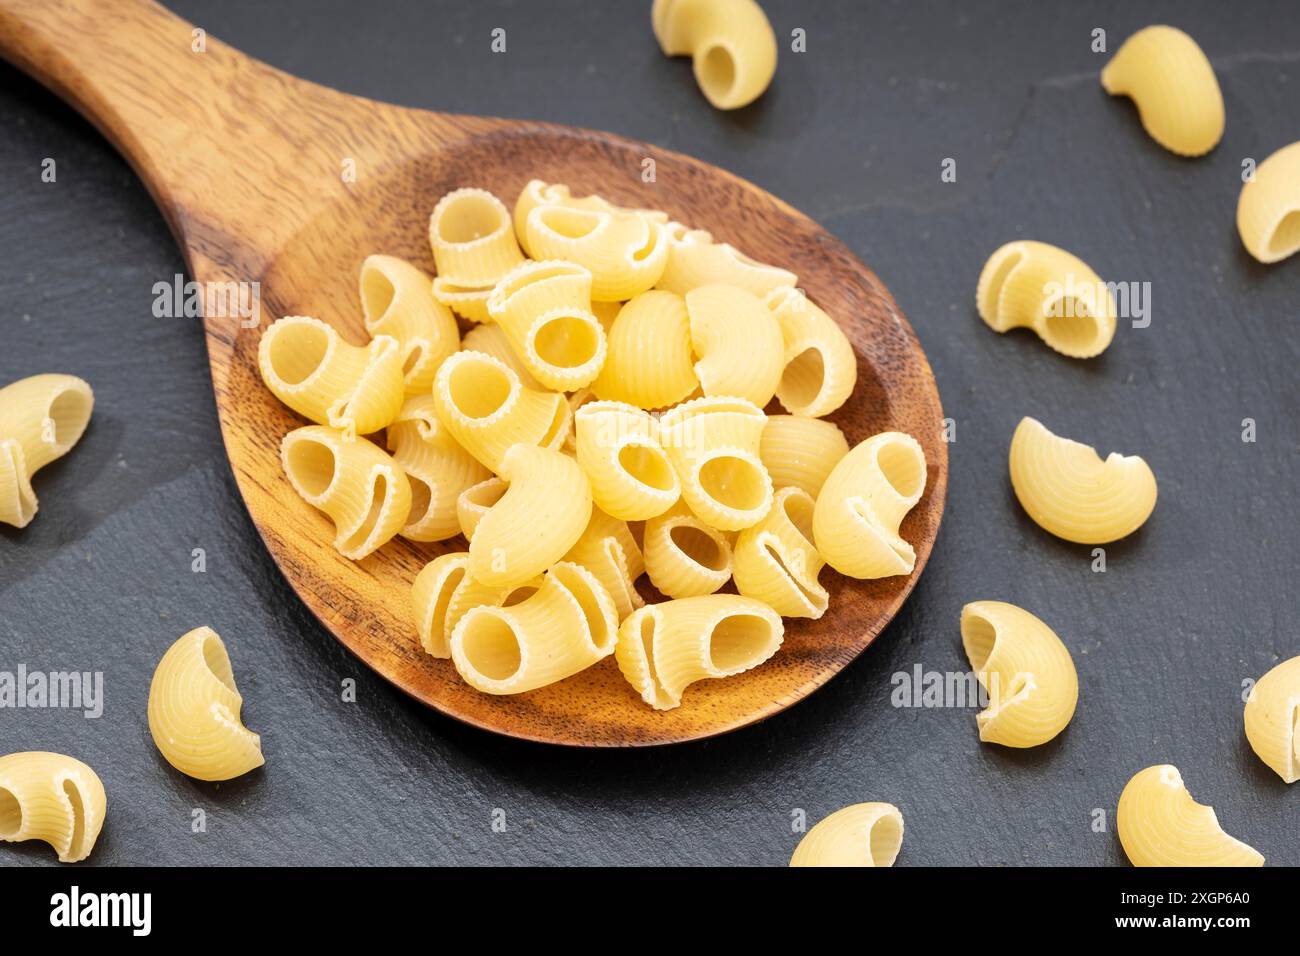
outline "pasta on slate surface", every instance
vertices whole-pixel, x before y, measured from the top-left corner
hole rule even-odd
[[[490,472],[454,440],[446,426],[437,418],[432,394],[408,398],[386,433],[387,446],[394,459],[406,474],[411,487],[412,507],[407,520],[399,533],[412,541],[441,541],[456,535],[461,530],[457,512],[457,503],[462,492],[490,477]]]
[[[1120,841],[1131,863],[1138,867],[1160,866],[1165,867],[1241,867],[1262,866],[1265,860],[1257,850],[1223,832],[1212,807],[1197,803],[1187,790],[1177,769],[1171,765],[1155,765],[1140,771],[1126,785],[1119,799],[1116,821]]]
[[[652,27],[662,50],[669,56],[692,55],[694,73],[700,89],[715,108],[727,110],[743,107],[758,98],[770,83],[777,63],[776,37],[762,9],[754,0],[655,0],[652,9]]]
[[[802,489],[791,486],[776,491],[772,507],[765,517],[755,525],[740,532],[733,548],[733,573],[738,593],[766,603],[783,616],[818,619],[825,613],[829,600],[827,590],[817,582],[818,576],[825,563],[812,544],[814,499]]]
[[[360,294],[366,330],[373,336],[387,335],[397,340],[401,347],[401,363],[407,395],[426,395],[430,390],[438,365],[459,348],[459,332],[454,317],[446,306],[436,301],[432,295],[432,278],[416,266],[391,256],[371,255],[364,261],[360,276]]]
[[[1237,226],[1244,246],[1253,257],[1264,263],[1278,262],[1300,251],[1300,141],[1280,149],[1259,164],[1251,180],[1243,184],[1237,207]]]
[[[893,865],[901,848],[904,826],[902,815],[896,806],[888,803],[862,803],[846,807],[819,821],[801,840],[790,860],[790,867],[889,867]]]
[[[733,286],[711,285],[696,288],[684,296],[689,318],[692,348],[697,360],[693,369],[706,396],[729,396],[743,398],[762,408],[772,399],[782,378],[785,350],[780,323],[763,302],[751,293]]]
[[[699,388],[692,355],[689,317],[684,299],[676,294],[655,290],[636,296],[621,309],[608,333],[608,350],[605,365],[593,384],[592,389],[600,399],[621,401],[647,409],[663,408],[684,400]]]
[[[794,485],[816,498],[827,478],[835,466],[850,450],[842,431],[833,423],[814,418],[788,415],[773,415],[767,417],[760,443],[760,459],[770,475],[775,489]]]
[[[88,765],[72,757],[57,753],[30,751],[0,755],[0,841],[11,842],[38,840],[49,844],[55,851],[60,862],[71,863],[81,861],[90,855],[100,833],[106,815],[106,794],[101,780]]]
[[[1244,723],[1246,736],[1254,752],[1287,783],[1293,783],[1300,779],[1300,655],[1280,663],[1263,675],[1251,690],[1244,709]]]
[[[841,407],[852,393],[857,381],[857,361],[852,346],[836,322],[796,288],[780,288],[769,294],[765,302],[778,320],[784,345],[782,373],[774,394],[791,414],[812,417],[828,415]]]
[[[74,376],[61,374],[42,374],[22,379],[0,389],[0,521],[23,529],[34,517],[39,505],[31,483],[33,475],[41,468],[65,454],[78,442],[89,422],[94,402],[93,392],[85,381]]]

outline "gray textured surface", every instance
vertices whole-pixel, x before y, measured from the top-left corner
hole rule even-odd
[[[40,517],[22,534],[0,529],[0,668],[104,670],[108,704],[98,721],[64,710],[0,710],[0,751],[48,748],[81,756],[101,773],[111,812],[94,863],[785,863],[793,846],[792,807],[815,819],[851,801],[887,799],[901,806],[909,828],[900,864],[1117,864],[1124,858],[1113,833],[1092,831],[1092,808],[1112,809],[1127,776],[1151,762],[1176,762],[1197,799],[1214,804],[1225,827],[1277,863],[1300,864],[1300,795],[1256,761],[1241,733],[1241,683],[1299,651],[1295,519],[1300,259],[1265,269],[1244,254],[1232,226],[1241,164],[1300,137],[1300,15],[1292,2],[1134,4],[766,2],[779,36],[804,26],[809,52],[783,55],[774,87],[759,104],[732,116],[713,113],[694,87],[688,62],[662,59],[649,32],[648,3],[176,0],[170,6],[236,46],[302,76],[366,96],[435,109],[547,119],[610,130],[688,152],[737,172],[803,209],[842,237],[888,284],[925,346],[956,429],[947,517],[928,570],[904,611],[862,658],[811,699],[765,724],[707,743],[631,753],[563,751],[489,737],[411,703],[357,663],[304,611],[259,544],[224,461],[198,322],[151,317],[152,284],[184,269],[163,222],[133,174],[88,125],[29,80],[0,64],[0,382],[49,369],[84,375],[97,390],[96,418],[78,449],[39,475]],[[1061,739],[1028,754],[978,745],[972,709],[893,709],[890,675],[911,669],[964,670],[956,620],[962,603],[983,597],[1010,600],[1043,615],[1073,650],[1082,681],[1079,713]],[[997,337],[973,313],[974,283],[986,255],[1012,237],[1064,244],[1109,279],[1152,282],[1153,323],[1140,331],[1122,324],[1111,350],[1090,364],[1061,359],[1026,332]],[[1005,446],[1021,414],[1106,450],[1143,454],[1161,481],[1158,510],[1140,534],[1108,549],[1108,572],[1092,574],[1088,550],[1048,538],[1019,511],[1006,481]],[[144,709],[151,666],[176,635],[204,623],[230,644],[250,726],[263,734],[267,768],[219,787],[171,773],[149,742]],[[1112,44],[1151,21],[1182,25],[1208,50],[1224,91],[1229,124],[1223,143],[1205,160],[1179,161],[1145,137],[1131,105],[1102,94],[1089,31],[1103,26]],[[46,847],[3,848],[3,863],[50,863]],[[488,54],[489,32],[507,28],[508,54]],[[958,183],[940,183],[942,158],[958,159]],[[58,160],[57,183],[40,182],[42,158]],[[191,834],[192,809],[207,810],[208,833]],[[190,572],[194,547],[207,550],[208,573]],[[1240,441],[1245,417],[1258,422],[1258,442]],[[344,678],[357,680],[357,702],[339,700]],[[505,810],[507,832],[491,831],[493,808]]]

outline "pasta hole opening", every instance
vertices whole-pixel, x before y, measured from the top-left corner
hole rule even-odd
[[[716,539],[697,526],[690,524],[679,524],[672,527],[669,532],[670,541],[686,557],[698,565],[714,572],[726,571],[727,563],[726,556]]]
[[[435,599],[431,620],[435,623],[439,621],[446,622],[448,612],[453,596],[465,579],[467,573],[464,567],[455,567],[448,573]]]
[[[735,62],[731,53],[724,46],[716,45],[709,48],[701,57],[697,57],[697,80],[712,100],[725,101],[735,84],[736,78]]]
[[[319,497],[329,488],[334,478],[337,464],[334,452],[327,444],[310,439],[300,439],[291,445],[287,454],[287,469],[295,478],[306,494],[312,497]]]
[[[772,542],[768,541],[761,545],[766,553],[776,565],[784,570],[787,578],[799,592],[805,601],[811,606],[816,607],[820,605],[823,599],[822,595],[815,592],[804,584],[803,579],[807,576],[808,568],[795,562],[786,563]],[[802,556],[797,553],[795,557],[801,561]]]
[[[786,516],[803,537],[809,542],[813,542],[813,519],[815,507],[814,503],[809,497],[795,494],[788,494],[783,502],[783,509]]]
[[[491,235],[501,229],[504,223],[502,210],[486,195],[466,194],[456,198],[443,210],[438,226],[439,237],[444,241],[451,244],[469,243]]]
[[[472,358],[460,361],[452,370],[448,382],[451,401],[462,414],[471,419],[486,419],[498,412],[510,398],[513,391],[513,383],[508,372],[494,362]]]
[[[22,806],[13,791],[0,786],[0,839],[11,839],[23,828],[23,813]]]
[[[903,834],[901,821],[893,815],[884,815],[873,822],[867,835],[868,851],[873,862],[878,867],[889,867],[893,865],[901,848]]]
[[[900,443],[886,443],[878,451],[877,461],[882,473],[890,485],[901,497],[909,499],[920,494],[923,489],[923,461],[911,445]]]
[[[415,524],[427,517],[433,500],[433,494],[430,485],[425,481],[408,472],[407,476],[411,492],[411,505],[407,524]]]
[[[604,611],[591,584],[576,569],[562,565],[557,565],[549,573],[558,580],[578,603],[590,632],[589,637],[594,647],[605,649],[616,635],[608,628]]]
[[[1300,210],[1293,210],[1285,216],[1274,231],[1269,241],[1268,246],[1270,252],[1279,257],[1285,257],[1296,251],[1300,250]]]
[[[824,385],[826,376],[826,368],[824,356],[819,348],[811,347],[796,355],[787,365],[781,378],[780,387],[783,397],[789,405],[799,408],[807,407],[818,397]]]
[[[657,491],[671,491],[674,486],[674,473],[664,454],[658,448],[637,444],[626,444],[618,451],[618,463],[623,470],[638,482]]]
[[[643,650],[647,671],[651,686],[657,690],[660,684],[655,664],[654,647],[654,640],[656,629],[656,621],[652,614],[646,613],[641,620],[638,635]]]
[[[519,642],[511,625],[493,614],[482,614],[477,616],[463,634],[462,649],[468,663],[477,672],[492,681],[505,681],[517,673],[522,665],[522,655]]]
[[[699,469],[699,482],[705,493],[726,507],[741,511],[752,511],[762,506],[766,491],[760,467],[745,459],[724,455],[709,460]]]
[[[550,423],[539,444],[544,448],[553,448],[560,443],[561,439],[565,436],[569,420],[570,408],[561,395],[554,405],[554,412]]]
[[[235,683],[232,666],[227,652],[221,640],[214,633],[209,633],[203,639],[201,649],[205,665],[216,678],[233,693],[238,693]]]
[[[1007,700],[1013,699],[1024,691],[1029,684],[1030,680],[1028,675],[1019,671],[1013,676],[1008,689]]]
[[[647,236],[645,242],[636,250],[632,253],[632,260],[638,263],[643,262],[651,257],[654,253],[659,243],[660,233],[652,227],[647,227]]]
[[[542,207],[538,215],[540,223],[564,239],[579,240],[593,233],[603,220],[602,217],[593,213],[567,207],[554,206],[550,207]]]
[[[506,607],[514,606],[520,604],[535,595],[539,589],[536,585],[525,585],[514,588],[510,591],[502,602],[501,606]]]
[[[386,502],[389,490],[389,482],[387,476],[379,472],[375,477],[371,488],[370,503],[366,516],[356,529],[342,543],[340,550],[347,551],[360,547],[365,543],[381,518]]]
[[[996,267],[988,283],[983,290],[983,295],[977,309],[986,320],[997,321],[997,309],[1002,291],[1010,274],[1022,260],[1022,253],[1016,252],[1003,257]]]
[[[70,837],[69,854],[73,856],[80,856],[86,832],[86,814],[80,791],[73,780],[65,779],[62,784],[62,790],[71,807],[73,822],[73,829]]]
[[[376,321],[386,314],[392,303],[396,294],[396,288],[388,276],[378,269],[373,267],[365,271],[361,287],[364,314],[368,322]]]
[[[412,344],[408,351],[403,364],[402,371],[404,377],[410,374],[412,370],[423,363],[427,355],[426,346],[422,343]]]
[[[274,332],[269,352],[269,360],[273,373],[288,386],[300,385],[318,370],[329,350],[330,336],[326,329],[314,324],[303,323],[293,325]]]
[[[598,325],[583,317],[566,315],[556,317],[545,322],[537,329],[533,343],[534,349],[543,362],[558,368],[577,368],[591,361],[596,355],[599,345]]]
[[[1098,335],[1098,326],[1088,306],[1076,298],[1067,297],[1059,301],[1058,305],[1046,319],[1045,328],[1046,336],[1053,345],[1067,354],[1088,351],[1093,345]]]
[[[53,425],[53,444],[60,447],[69,446],[75,443],[84,431],[90,418],[91,403],[86,395],[80,391],[70,389],[61,392],[54,398],[49,407],[47,418]]]
[[[543,282],[559,278],[578,277],[581,272],[575,267],[567,263],[557,263],[542,267],[536,267],[514,276],[500,287],[499,294],[501,301],[507,301],[520,291]]]
[[[997,630],[987,618],[970,615],[963,620],[962,633],[963,643],[973,670],[977,672],[985,670],[988,662],[992,655],[997,639]]]
[[[733,614],[720,620],[710,635],[710,660],[716,669],[730,671],[746,668],[762,655],[770,643],[770,626],[768,621],[761,616],[749,614]]]

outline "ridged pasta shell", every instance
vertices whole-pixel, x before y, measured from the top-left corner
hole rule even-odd
[[[645,570],[643,554],[625,521],[614,518],[598,508],[593,508],[591,518],[581,537],[565,555],[563,561],[583,566],[595,576],[609,594],[615,606],[617,620],[621,621],[634,610],[645,603],[635,587],[635,581]]]
[[[431,215],[429,229],[430,243],[439,277],[450,283],[467,287],[490,287],[522,261],[524,257],[517,243],[510,214],[502,202],[490,192],[475,188],[462,188],[442,196]]]
[[[468,574],[469,554],[465,552],[443,554],[427,564],[416,577],[411,596],[413,617],[422,648],[434,658],[450,658],[450,638],[455,626],[469,610],[483,605],[502,606],[520,603],[541,588],[541,576],[514,587],[495,587],[473,580]]]
[[[650,581],[661,593],[670,598],[682,598],[713,594],[732,577],[733,563],[732,548],[726,536],[697,517],[685,505],[677,505],[662,515],[649,519],[645,524],[643,542],[645,566]]]
[[[760,96],[770,83],[776,67],[777,47],[775,35],[761,7],[753,0],[655,0],[652,9],[652,23],[655,35],[665,55],[692,55],[694,73],[700,89],[716,109],[729,110],[745,106]]]
[[[578,462],[590,480],[594,502],[613,517],[625,520],[644,520],[661,514],[674,505],[682,492],[679,479],[659,441],[658,422],[642,409],[621,402],[593,401],[582,405],[574,415],[575,449]]]
[[[780,323],[763,302],[751,293],[734,286],[710,285],[693,289],[684,296],[689,319],[692,350],[697,358],[693,369],[706,396],[728,396],[744,398],[762,409],[774,397],[785,368],[785,346]]]
[[[716,242],[708,231],[689,228],[678,222],[669,222],[666,227],[669,244],[668,262],[655,288],[683,295],[702,286],[718,284],[740,287],[761,298],[778,288],[797,285],[797,276],[787,270],[753,260],[729,244]]]
[[[652,288],[662,274],[667,262],[668,244],[663,224],[653,219],[632,213],[580,209],[572,206],[545,205],[536,207],[529,213],[526,224],[527,245],[534,258],[541,260],[564,260],[582,265],[592,273],[592,301],[626,301]]]
[[[1239,867],[1262,866],[1265,859],[1255,849],[1223,832],[1212,807],[1197,803],[1188,792],[1176,767],[1169,765],[1155,765],[1140,771],[1126,785],[1119,799],[1116,821],[1120,841],[1131,863],[1137,867]]]
[[[76,376],[48,373],[22,379],[0,389],[0,521],[21,528],[30,523],[39,508],[31,483],[32,476],[42,467],[65,454],[77,443],[87,427],[93,410],[94,396],[89,384]]]
[[[801,290],[785,287],[770,292],[764,302],[778,321],[784,345],[783,370],[774,394],[790,414],[811,417],[821,417],[836,411],[848,400],[857,383],[857,360],[851,344],[839,325],[823,310],[809,300]]]
[[[468,452],[458,444],[436,415],[434,397],[430,394],[408,398],[386,432],[387,446],[394,459],[406,474],[411,490],[412,502],[409,515],[399,534],[414,541],[440,541],[454,536],[461,531],[457,509],[459,498],[463,492],[490,477],[490,472]]]
[[[106,793],[100,778],[88,765],[74,758],[58,753],[32,751],[12,753],[0,757],[0,841],[11,842],[38,840],[49,844],[55,851],[60,862],[74,863],[89,857],[102,829],[106,812]]]
[[[1244,709],[1244,725],[1247,738],[1254,752],[1288,784],[1300,780],[1300,655],[1281,662],[1263,675],[1251,690]]]
[[[849,445],[841,430],[834,423],[820,419],[789,415],[769,415],[766,421],[760,444],[760,459],[770,475],[775,489],[791,486],[799,487],[815,499],[834,467],[849,452]]]
[[[392,256],[371,255],[363,263],[358,284],[366,329],[372,336],[387,335],[399,341],[406,396],[428,395],[439,364],[459,348],[459,331],[451,311],[432,297],[432,277],[414,265]]]
[[[757,523],[770,509],[773,493],[772,482],[758,454],[766,417],[757,405],[742,398],[712,396],[685,402],[664,413],[659,422],[660,442],[680,479],[683,499],[693,512],[712,527],[726,531],[737,531]]]
[[[536,259],[527,243],[527,219],[532,210],[540,206],[552,205],[597,212],[615,212],[643,217],[662,224],[668,221],[667,214],[654,209],[620,207],[597,195],[578,197],[573,196],[568,185],[556,183],[549,184],[541,180],[533,179],[523,188],[517,198],[513,214],[516,233],[521,244]]]
[[[792,486],[777,490],[770,512],[757,524],[740,532],[733,548],[733,575],[738,593],[765,602],[783,616],[818,619],[825,613],[829,602],[828,592],[818,582],[817,578],[825,563],[812,544],[815,501],[807,492]]]
[[[790,867],[889,867],[893,865],[901,848],[904,830],[903,818],[897,807],[891,804],[878,802],[851,805],[833,813],[817,823],[801,840],[790,860]]]
[[[689,317],[684,299],[672,292],[649,291],[633,298],[618,313],[609,331],[607,359],[592,387],[598,398],[628,403],[644,409],[654,409],[672,405],[688,397],[699,387],[692,356]]]
[[[1278,262],[1300,251],[1300,141],[1278,150],[1259,164],[1251,180],[1243,184],[1238,203],[1236,218],[1239,234],[1246,249],[1256,259],[1265,263]]]

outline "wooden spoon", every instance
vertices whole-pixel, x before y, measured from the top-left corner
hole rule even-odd
[[[191,274],[200,283],[260,283],[261,325],[245,329],[238,316],[208,315],[205,324],[212,378],[227,453],[252,519],[288,581],[327,628],[375,671],[427,705],[476,726],[521,738],[582,746],[648,745],[707,737],[778,713],[824,683],[866,647],[898,610],[927,561],[940,521],[948,476],[941,407],[930,369],[914,334],[885,287],[844,245],[797,211],[750,183],[689,157],[604,133],[542,123],[431,113],[354,97],[289,76],[218,42],[155,4],[134,0],[0,0],[0,53],[74,105],[119,149],[145,181],[181,245]],[[333,550],[328,520],[299,499],[282,473],[277,449],[284,433],[302,423],[261,384],[255,363],[260,330],[282,314],[309,314],[330,322],[355,343],[365,342],[356,285],[360,264],[368,253],[393,253],[432,269],[427,219],[439,196],[463,185],[488,188],[509,204],[530,178],[570,184],[577,195],[596,191],[621,204],[655,207],[797,273],[806,292],[845,327],[859,358],[859,385],[851,401],[833,417],[853,443],[890,428],[914,434],[925,450],[930,475],[924,495],[901,528],[918,553],[913,575],[858,583],[826,570],[831,609],[820,622],[788,620],[784,646],[774,659],[744,676],[692,685],[679,709],[661,714],[642,704],[610,659],[560,684],[512,697],[485,696],[463,684],[449,661],[431,659],[419,648],[409,613],[409,584],[435,554],[466,547],[459,539],[432,546],[397,540],[357,564]],[[642,160],[655,161],[655,181],[642,182]]]

